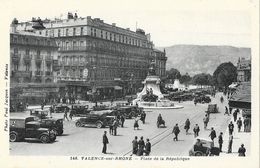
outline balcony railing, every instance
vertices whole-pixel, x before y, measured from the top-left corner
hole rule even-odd
[[[53,73],[50,71],[46,71],[45,74],[47,76],[52,76]]]
[[[32,74],[32,72],[30,71],[12,71],[11,76],[14,77],[26,77],[31,78]]]
[[[24,63],[26,64],[30,64],[32,59],[32,55],[24,55],[23,60],[24,58]]]
[[[87,81],[87,78],[73,77],[61,76],[57,76],[57,81],[77,81],[82,82]]]
[[[12,61],[15,62],[19,62],[21,57],[21,54],[17,54],[13,53],[11,54],[12,58]]]
[[[35,76],[42,76],[43,72],[42,74],[42,71],[35,71]]]

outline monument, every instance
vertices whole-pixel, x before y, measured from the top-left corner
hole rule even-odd
[[[159,76],[156,75],[155,66],[155,62],[152,62],[149,68],[148,75],[144,81],[143,82],[144,86],[142,91],[139,93],[137,93],[137,98],[133,100],[133,104],[135,105],[135,104],[139,106],[139,107],[143,107],[145,109],[174,109],[183,108],[183,106],[176,105],[171,101],[165,98],[164,97],[160,90],[160,80]]]

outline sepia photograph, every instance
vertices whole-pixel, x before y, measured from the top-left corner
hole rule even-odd
[[[3,55],[3,81],[1,85],[3,93],[3,133],[6,138],[1,138],[7,146],[5,151],[9,161],[17,157],[37,159],[39,157],[44,159],[65,157],[66,161],[75,162],[79,160],[112,161],[163,161],[171,165],[179,161],[177,168],[181,167],[181,163],[188,162],[192,163],[201,159],[206,159],[210,161],[218,159],[233,159],[239,162],[226,162],[226,167],[238,165],[241,161],[241,157],[251,161],[259,157],[259,101],[259,71],[258,40],[253,30],[258,29],[259,21],[256,21],[259,2],[245,0],[228,2],[226,6],[215,1],[162,1],[91,1],[13,1],[2,1],[7,6],[8,16],[5,22],[7,40],[0,40],[6,47],[8,55]],[[253,167],[259,167],[259,161],[248,163]],[[15,162],[8,166],[15,167]]]

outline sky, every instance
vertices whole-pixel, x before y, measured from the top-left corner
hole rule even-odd
[[[65,18],[68,12],[77,12],[79,17],[93,16],[91,18],[100,18],[109,24],[116,23],[118,27],[129,28],[134,31],[137,27],[145,30],[145,32],[151,34],[151,39],[154,43],[156,47],[165,47],[180,44],[211,45],[230,45],[240,47],[251,47],[251,32],[252,26],[250,8],[250,1],[245,0],[227,1],[223,1],[201,0],[153,0],[111,0],[107,1],[95,0],[77,0],[71,1],[65,0],[61,1],[57,0],[22,0],[12,0],[6,2],[10,20],[15,17],[20,21],[27,21],[34,17],[40,17],[43,19],[47,18],[51,19],[56,18]]]

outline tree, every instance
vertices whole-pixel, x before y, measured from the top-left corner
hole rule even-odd
[[[187,85],[191,80],[192,79],[187,72],[186,74],[181,76],[180,79],[180,83],[181,83],[187,86]]]
[[[219,65],[213,74],[214,82],[217,87],[227,87],[231,84],[236,81],[237,77],[237,70],[235,66],[230,62],[226,62],[228,63],[223,63]]]
[[[180,79],[181,75],[179,71],[177,69],[171,68],[170,70],[166,71],[167,80],[170,80],[172,82],[176,79]]]
[[[192,82],[193,83],[197,85],[202,85],[200,86],[205,85],[210,85],[212,80],[212,76],[210,74],[200,73],[202,74],[198,74],[194,76],[193,75]]]

